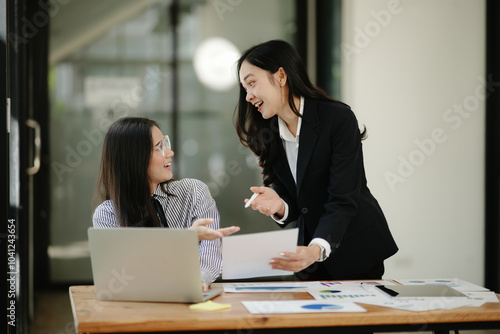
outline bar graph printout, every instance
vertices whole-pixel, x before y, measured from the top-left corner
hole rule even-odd
[[[356,286],[339,286],[330,288],[314,289],[308,289],[309,294],[317,300],[330,301],[345,301],[354,302],[367,303],[371,301],[390,300],[390,298],[379,292],[371,287],[367,287],[360,285]]]

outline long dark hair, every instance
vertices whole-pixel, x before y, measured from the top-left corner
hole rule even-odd
[[[101,202],[105,200],[111,200],[121,226],[147,226],[161,227],[160,222],[151,199],[150,184],[148,174],[148,167],[153,150],[152,139],[152,126],[160,127],[155,121],[140,117],[126,117],[118,120],[111,125],[104,139],[99,173],[96,190],[97,195]]]
[[[295,114],[301,117],[294,102],[294,97],[303,97],[307,99],[316,99],[340,102],[327,95],[322,89],[312,84],[307,73],[306,68],[301,58],[293,46],[283,40],[272,40],[254,46],[245,51],[237,62],[237,73],[238,77],[243,61],[247,62],[273,74],[281,68],[287,73],[288,93],[288,103]],[[278,134],[277,116],[267,119],[263,119],[260,113],[256,112],[254,106],[246,100],[246,91],[240,83],[238,103],[234,115],[234,121],[237,134],[242,144],[250,149],[259,159],[259,164],[263,171],[264,185],[268,186],[274,182],[274,175],[272,169],[278,148],[278,141],[274,140]]]

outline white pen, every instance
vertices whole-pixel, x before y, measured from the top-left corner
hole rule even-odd
[[[260,193],[253,193],[253,194],[249,200],[245,205],[245,208],[248,208],[255,199],[259,194]]]

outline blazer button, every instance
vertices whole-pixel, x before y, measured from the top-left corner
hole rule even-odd
[[[302,208],[301,210],[302,214],[307,214],[308,213],[308,209],[306,208]]]

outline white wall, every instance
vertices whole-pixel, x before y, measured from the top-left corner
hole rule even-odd
[[[369,186],[383,208],[400,249],[396,255],[386,262],[386,278],[446,278],[457,277],[479,284],[484,284],[484,108],[487,93],[485,68],[485,5],[483,0],[349,0],[343,2],[342,59],[342,99],[352,107],[361,123],[367,126],[369,138],[364,142],[365,160]]]

